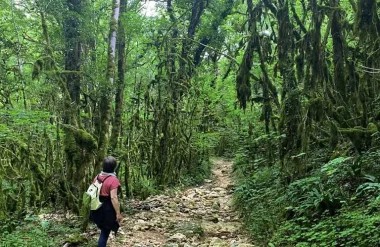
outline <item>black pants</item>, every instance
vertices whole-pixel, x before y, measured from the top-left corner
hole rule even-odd
[[[106,229],[102,229],[100,235],[98,242],[98,247],[106,247],[107,243],[111,230]]]
[[[119,227],[119,225],[117,221],[116,220],[116,212],[114,208],[113,207],[110,197],[100,197],[100,201],[103,203],[101,207],[97,210],[91,211],[90,216],[90,220],[96,224],[101,230],[105,230],[114,231],[116,235],[116,233]]]

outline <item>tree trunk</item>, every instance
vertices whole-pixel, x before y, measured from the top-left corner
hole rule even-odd
[[[81,5],[80,0],[67,0],[67,6],[69,11],[64,21],[64,27],[65,53],[65,60],[66,80],[67,87],[69,91],[72,102],[77,109],[80,103],[80,63],[81,53],[80,30],[80,21],[78,17],[81,13]]]
[[[115,72],[115,60],[116,48],[117,32],[120,9],[120,0],[113,0],[113,10],[110,25],[109,43],[108,52],[106,82],[101,85],[101,91],[100,89],[101,96],[99,108],[100,114],[100,128],[99,132],[97,162],[96,166],[95,173],[100,169],[102,160],[104,159],[107,154],[109,143],[109,131],[111,116],[111,90],[114,86]]]
[[[331,33],[333,41],[333,51],[334,73],[334,78],[336,89],[339,95],[339,98],[344,102],[346,99],[346,84],[344,64],[344,50],[342,28],[341,19],[341,15],[339,10],[335,10],[333,14],[332,19]],[[335,8],[340,7],[340,0],[332,0],[331,6]]]
[[[248,29],[250,36],[246,49],[243,56],[243,59],[239,67],[238,73],[236,79],[236,83],[237,97],[240,103],[241,108],[245,110],[247,106],[247,102],[251,99],[251,85],[250,81],[251,75],[251,69],[253,65],[253,60],[254,50],[257,45],[258,41],[256,23],[255,11],[252,0],[247,0],[248,9],[247,11],[249,15],[248,25]]]
[[[125,29],[123,24],[120,19],[118,22],[118,42],[117,46],[118,54],[118,73],[117,86],[115,98],[115,111],[114,122],[112,127],[111,144],[112,149],[115,149],[117,146],[121,131],[122,121],[122,117],[124,100],[125,78],[126,67],[125,60],[125,50],[126,44]],[[120,0],[120,15],[126,12],[126,0]]]
[[[293,28],[289,14],[288,0],[279,0],[279,7],[277,15],[279,26],[278,49],[278,65],[283,78],[283,93],[282,91],[283,109],[281,115],[280,126],[280,130],[283,136],[280,146],[280,156],[282,164],[282,168],[285,176],[285,182],[290,182],[299,176],[301,172],[300,161],[297,155],[299,154],[301,143],[298,128],[301,122],[301,108],[300,97],[296,78],[294,68],[295,63],[294,58],[294,51]]]
[[[192,47],[191,45],[193,41],[196,31],[201,19],[201,17],[206,7],[206,0],[194,0],[192,7],[192,12],[190,21],[187,32],[187,35],[183,41],[182,45],[181,58],[179,61],[179,83],[184,86],[188,83],[188,81],[191,77],[192,70],[192,66],[189,61],[194,61],[189,58],[189,52]],[[173,95],[175,96],[174,100],[178,100],[183,93],[183,86],[179,88],[173,90],[180,92]]]

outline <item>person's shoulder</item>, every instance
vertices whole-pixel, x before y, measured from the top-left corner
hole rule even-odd
[[[115,176],[110,176],[108,179],[108,180],[113,181],[119,181],[117,177]]]
[[[116,185],[120,186],[121,185],[118,178],[116,177],[112,177],[112,180],[111,178],[110,183],[114,184],[112,185]]]

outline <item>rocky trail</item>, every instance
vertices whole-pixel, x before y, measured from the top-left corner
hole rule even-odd
[[[189,247],[193,246],[206,247],[210,246],[217,247],[244,247],[253,246],[243,232],[240,221],[236,214],[231,207],[233,183],[231,179],[232,163],[219,160],[217,160],[214,167],[212,180],[206,180],[204,185],[187,189],[183,191],[173,193],[170,195],[160,195],[151,197],[143,201],[134,201],[130,202],[131,207],[138,211],[132,215],[125,215],[117,238],[111,237],[109,246],[114,247],[128,246],[135,247],[154,247],[158,246],[175,247]]]

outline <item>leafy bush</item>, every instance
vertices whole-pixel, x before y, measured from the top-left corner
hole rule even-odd
[[[363,196],[367,198],[370,197],[375,197],[379,195],[380,195],[380,183],[370,182],[360,185],[357,189],[357,196]]]
[[[208,179],[211,175],[212,162],[208,159],[202,159],[199,165],[198,165],[193,169],[188,170],[182,174],[181,179],[181,184],[185,186],[189,186],[202,184],[207,177]]]
[[[133,180],[132,189],[132,194],[144,200],[150,196],[155,194],[157,193],[157,189],[155,189],[154,184],[147,176],[141,175],[140,175],[137,179]]]
[[[82,244],[79,246],[92,246],[95,244],[79,234],[79,226],[80,222],[76,221],[57,221],[53,219],[51,220],[42,220],[37,216],[31,215],[33,216],[27,216],[21,221],[14,221],[5,223],[0,232],[0,247],[26,247],[33,246],[50,247],[61,246],[65,243],[71,242],[69,243]],[[6,226],[9,224],[17,225],[13,231],[9,232]]]
[[[332,215],[344,205],[350,203],[351,197],[355,193],[355,189],[360,182],[360,174],[357,174],[358,170],[356,169],[357,163],[353,162],[351,158],[347,157],[340,157],[326,163],[318,170],[316,170],[308,176],[302,179],[297,180],[290,184],[287,189],[283,200],[290,204],[287,210],[291,210],[297,217],[305,216],[311,219],[314,219],[327,212]]]
[[[346,246],[369,247],[379,246],[380,242],[380,232],[377,230],[380,225],[380,212],[372,213],[370,212],[369,208],[365,209],[360,208],[356,209],[346,208],[337,215],[333,217],[324,217],[320,220],[312,222],[303,216],[294,220],[288,221],[281,225],[272,239],[271,242],[275,247],[297,246],[301,247],[305,246]]]
[[[379,163],[380,157],[380,151],[373,151],[371,152],[367,152],[358,157],[357,162],[359,167],[360,167],[362,175],[370,175],[374,177],[377,181],[380,181],[380,161]]]
[[[250,234],[257,240],[265,242],[275,230],[277,223],[276,223],[281,216],[283,211],[281,207],[280,202],[276,199],[281,192],[281,188],[279,184],[278,175],[278,170],[273,167],[266,167],[258,170],[256,173],[245,179],[240,180],[234,192],[234,204],[239,210],[241,215],[243,216],[244,222]]]
[[[271,165],[262,153],[251,154],[246,151],[238,154],[235,160],[234,167],[238,185],[235,191],[235,205],[243,217],[247,227],[254,239],[273,247],[282,246],[369,246],[379,246],[380,234],[376,230],[380,224],[380,178],[379,173],[380,167],[374,159],[380,157],[378,153],[366,153],[359,157],[339,157],[325,163],[318,163],[313,159],[312,169],[302,178],[287,185],[280,181],[281,165]]]

